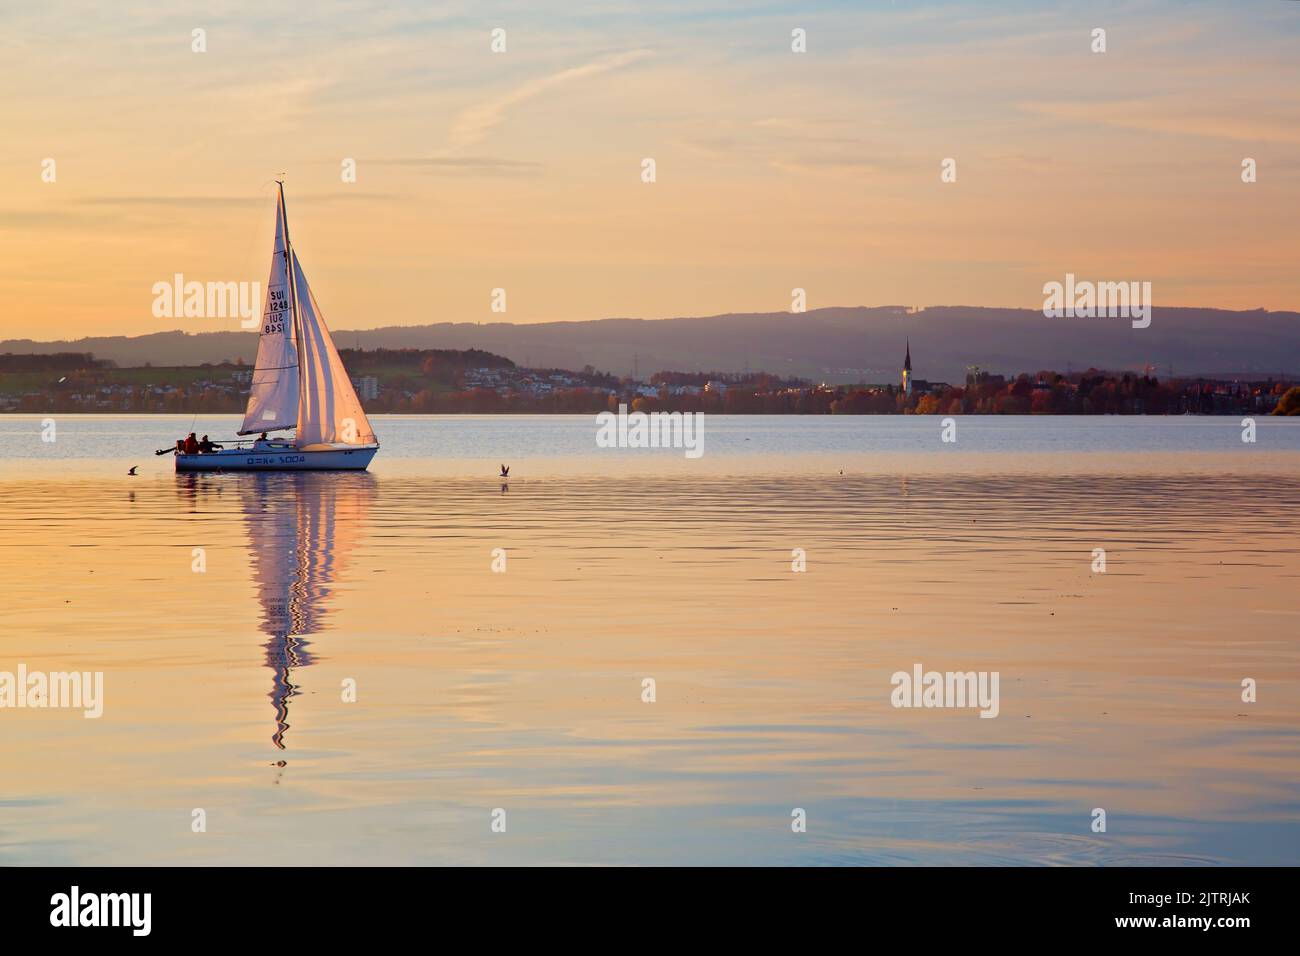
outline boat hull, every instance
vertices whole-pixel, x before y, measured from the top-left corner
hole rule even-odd
[[[303,450],[291,448],[253,449],[228,449],[206,454],[176,454],[175,459],[175,471],[180,472],[217,471],[319,471],[334,470],[365,471],[378,450],[377,445]]]

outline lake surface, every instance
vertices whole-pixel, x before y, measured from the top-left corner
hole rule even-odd
[[[189,430],[229,437],[235,416],[54,416],[54,441],[42,441],[43,416],[0,416],[0,571],[7,615],[0,637],[0,670],[103,672],[103,716],[87,720],[78,709],[0,709],[0,864],[1177,864],[1300,864],[1300,421],[1259,418],[1253,444],[1236,418],[957,418],[957,442],[942,443],[939,417],[707,417],[702,459],[669,449],[597,449],[591,416],[374,417],[383,447],[368,475],[173,475],[171,457],[152,455]],[[891,706],[891,675],[914,668],[1000,674],[1000,713]],[[806,812],[807,832],[791,832],[795,808]],[[1242,702],[1245,678],[1257,681],[1257,701]],[[1093,832],[1094,809],[1106,810],[1106,832]]]

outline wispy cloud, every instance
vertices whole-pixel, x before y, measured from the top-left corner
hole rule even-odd
[[[453,148],[465,148],[480,142],[500,124],[511,109],[552,89],[620,69],[651,55],[651,50],[639,49],[606,56],[580,66],[573,67],[532,80],[505,94],[464,110],[454,120],[449,135],[449,142]]]
[[[440,156],[422,157],[398,157],[364,160],[365,165],[419,168],[456,173],[482,173],[504,175],[516,175],[535,172],[543,168],[543,164],[537,162],[485,156],[466,156],[462,157]]]
[[[1213,107],[1168,98],[1161,100],[1121,100],[1101,102],[1023,102],[1018,105],[1023,111],[1054,118],[1140,131],[1168,133],[1249,142],[1300,143],[1300,135],[1295,116],[1282,115],[1274,106],[1266,114],[1259,109]]]
[[[897,156],[887,163],[879,145],[853,134],[854,125],[847,120],[821,117],[791,117],[777,116],[748,121],[728,121],[710,124],[710,129],[677,140],[684,147],[702,152],[717,162],[731,161],[752,167],[760,163],[785,172],[814,171],[860,173],[883,171],[887,165],[899,165],[903,161]]]
[[[164,207],[221,206],[244,206],[259,205],[267,201],[261,197],[248,195],[240,196],[164,195],[122,195],[118,196],[94,196],[81,198],[79,202],[83,205],[96,206],[145,206]]]
[[[86,197],[78,200],[82,205],[119,207],[128,206],[170,208],[188,208],[199,206],[233,207],[240,206],[264,206],[273,200],[270,192],[264,195],[217,196],[187,195],[131,195]],[[401,194],[368,192],[344,188],[336,192],[324,193],[301,193],[294,196],[295,201],[318,203],[341,202],[357,200],[382,201],[396,201],[405,198]]]

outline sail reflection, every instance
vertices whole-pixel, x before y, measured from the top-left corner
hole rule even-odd
[[[274,705],[276,729],[271,739],[278,749],[285,750],[290,702],[300,691],[293,679],[294,671],[315,662],[307,637],[323,629],[329,600],[350,555],[362,535],[375,489],[374,479],[369,474],[283,473],[239,476],[240,492],[250,540],[253,576],[261,607],[261,631],[270,638],[264,643],[265,664],[274,674],[270,697]]]
[[[271,739],[277,749],[285,750],[291,700],[300,693],[294,672],[315,662],[308,637],[327,627],[328,605],[355,547],[363,535],[376,488],[375,478],[367,473],[282,472],[211,475],[192,473],[178,475],[178,492],[196,505],[210,496],[238,495],[249,537],[252,577],[260,605],[260,630],[266,635],[264,660],[273,675],[269,696],[274,707],[275,729]]]

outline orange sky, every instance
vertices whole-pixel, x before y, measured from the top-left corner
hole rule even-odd
[[[1300,100],[1281,91],[1300,89],[1300,3],[1238,2],[812,4],[792,12],[746,12],[741,4],[665,3],[650,14],[634,5],[480,4],[419,5],[322,2],[289,18],[252,3],[180,5],[162,15],[133,0],[97,12],[59,1],[0,15],[5,146],[0,152],[0,337],[51,338],[239,328],[237,319],[155,319],[152,286],[181,272],[190,281],[266,281],[273,225],[273,176],[286,173],[291,232],[326,318],[336,329],[433,322],[653,317],[789,309],[791,288],[807,289],[807,306],[894,304],[1042,305],[1042,283],[1064,276],[1153,282],[1155,304],[1284,309],[1300,307]],[[1258,161],[1258,183],[1241,183],[1242,158]],[[1090,52],[1092,28],[1107,29],[1107,53]],[[957,183],[939,181],[944,157],[957,160]],[[807,53],[790,52],[793,28],[807,30]],[[507,289],[506,314],[489,311],[495,287]],[[506,29],[507,52],[490,51],[492,28]],[[193,28],[206,29],[207,53],[191,52]],[[656,159],[657,182],[640,181],[644,157]],[[343,159],[357,160],[357,183],[341,181]],[[42,160],[55,160],[55,182],[42,182]]]

